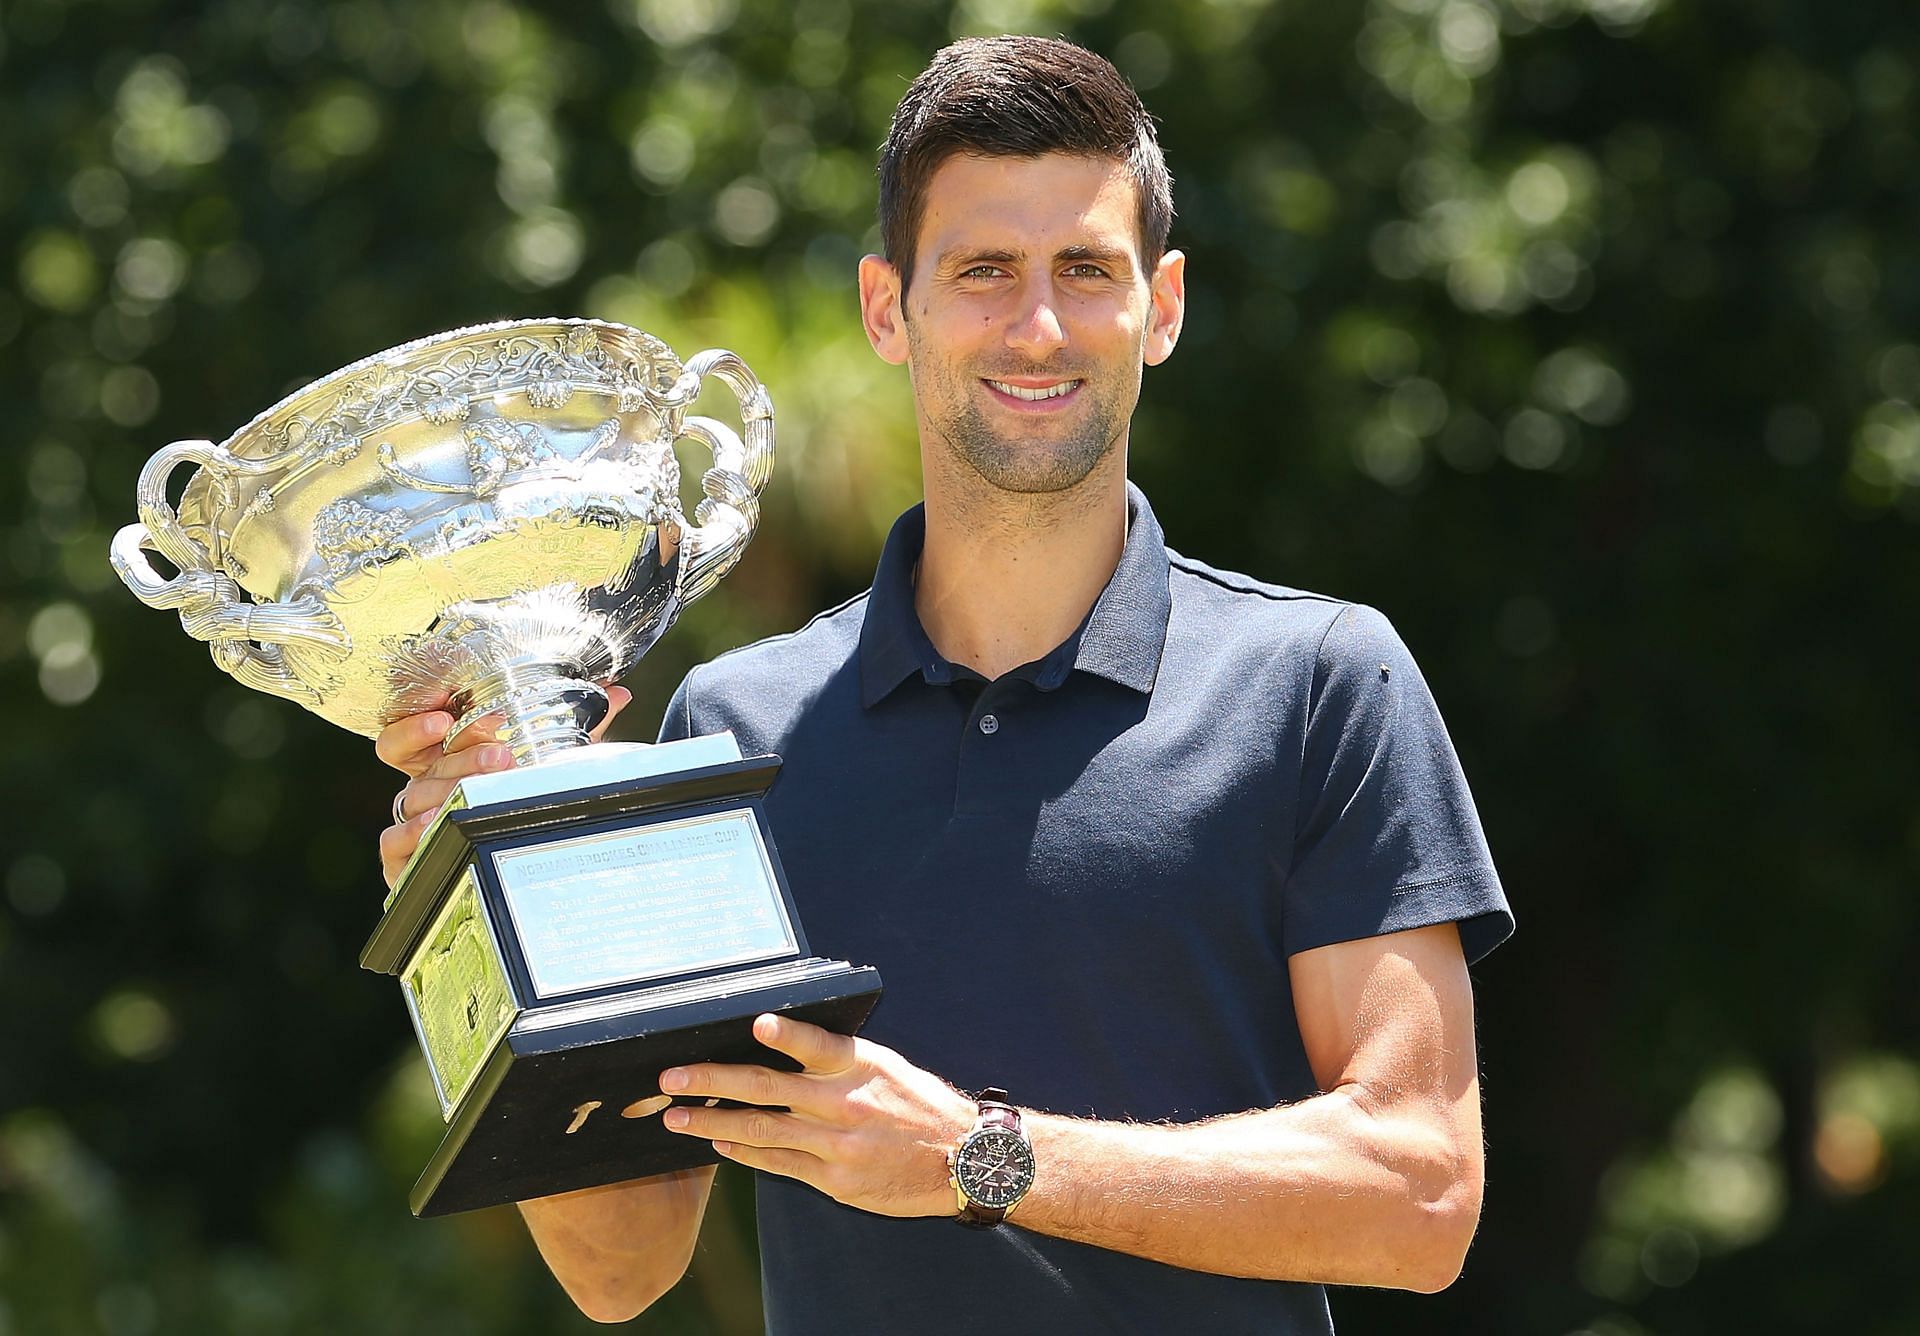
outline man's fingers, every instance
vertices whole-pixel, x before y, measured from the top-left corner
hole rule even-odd
[[[500,726],[504,721],[504,717],[496,712],[475,718],[453,738],[447,754],[456,755],[467,750],[495,740]]]
[[[856,1050],[854,1039],[805,1022],[768,1013],[755,1018],[753,1035],[759,1042],[800,1062],[805,1070],[812,1073],[829,1074],[845,1071],[853,1065]]]
[[[668,1069],[660,1075],[660,1089],[671,1094],[714,1097],[763,1106],[783,1106],[803,1112],[817,1112],[816,1092],[806,1077],[758,1066],[709,1063]]]
[[[821,1124],[799,1116],[762,1109],[738,1109],[677,1106],[666,1111],[662,1122],[668,1129],[686,1135],[768,1149],[782,1149],[799,1152],[817,1160],[824,1159],[832,1133]]]
[[[375,740],[376,755],[383,762],[410,775],[421,773],[438,754],[439,746],[453,722],[453,716],[444,711],[433,710],[399,719],[385,726]]]
[[[442,755],[424,772],[407,783],[401,791],[397,809],[404,819],[401,823],[388,827],[380,837],[383,868],[396,856],[402,866],[436,812],[447,800],[460,780],[475,774],[511,769],[513,763],[510,749],[502,744],[488,744],[465,751]]]
[[[444,804],[463,775],[442,778],[429,775],[410,781],[402,791],[397,808],[407,824],[432,813]]]
[[[375,741],[376,756],[385,763],[410,775],[420,775],[436,764],[444,755],[455,755],[495,742],[502,717],[497,714],[485,715],[471,722],[454,738],[450,753],[443,747],[456,718],[446,710],[435,709],[401,718],[383,728]],[[609,712],[592,734],[599,741],[614,718],[632,701],[632,693],[624,687],[610,684],[607,688]]]
[[[832,1135],[829,1129],[804,1118],[757,1109],[724,1109],[673,1107],[663,1114],[663,1125],[676,1133],[709,1139],[718,1153],[741,1164],[817,1185],[827,1165],[823,1153]]]
[[[436,809],[430,809],[399,824],[387,826],[378,837],[383,876],[390,888],[395,884],[429,825]]]
[[[453,782],[470,775],[510,769],[513,764],[511,749],[505,744],[488,743],[440,755],[416,777],[412,784],[444,782],[449,790]],[[407,805],[410,814],[419,807],[419,801],[411,798]],[[444,798],[445,788],[435,802]]]
[[[818,1181],[825,1166],[818,1158],[802,1152],[778,1148],[761,1148],[733,1142],[715,1141],[712,1147],[723,1157],[749,1167],[818,1186]]]
[[[608,713],[590,735],[594,741],[603,740],[609,726],[618,715],[632,701],[632,694],[627,688],[610,683],[606,688],[609,704]]]

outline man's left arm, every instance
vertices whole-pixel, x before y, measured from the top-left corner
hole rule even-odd
[[[1009,1220],[1019,1227],[1197,1270],[1250,1277],[1437,1291],[1457,1277],[1479,1217],[1483,1160],[1471,989],[1457,931],[1446,923],[1309,949],[1289,960],[1297,1020],[1320,1094],[1293,1104],[1183,1124],[1131,1124],[1026,1114],[1038,1168],[1032,1189]],[[783,1018],[761,1017],[755,1035],[804,1065],[800,1073],[701,1064],[664,1075],[662,1089],[791,1109],[674,1109],[666,1117],[675,1130],[710,1138],[728,1159],[804,1181],[847,1205],[892,1216],[952,1216],[957,1208],[945,1156],[975,1123],[976,1104],[890,1049]]]

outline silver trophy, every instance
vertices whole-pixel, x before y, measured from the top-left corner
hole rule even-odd
[[[664,744],[585,744],[608,709],[603,685],[631,669],[681,612],[736,564],[753,532],[773,456],[773,409],[764,388],[734,353],[710,349],[682,363],[660,339],[609,321],[542,319],[469,327],[414,341],[351,364],[287,397],[222,442],[178,441],[150,459],[138,482],[139,521],[114,536],[113,567],[143,603],[173,610],[228,674],[363,735],[429,707],[455,712],[449,743],[484,718],[514,753],[515,770],[463,779],[425,833],[360,960],[398,978],[449,1127],[410,1199],[416,1214],[439,1214],[659,1173],[716,1159],[705,1142],[666,1133],[657,1116],[670,1102],[654,1082],[663,1067],[691,1061],[779,1061],[749,1034],[754,1015],[777,1010],[851,1033],[879,997],[877,972],[810,954],[762,810],[780,759],[743,756],[729,733]],[[712,452],[691,524],[682,511],[676,443],[692,438]],[[742,430],[690,411],[711,374],[738,397]],[[167,500],[171,478],[193,465],[177,508]]]

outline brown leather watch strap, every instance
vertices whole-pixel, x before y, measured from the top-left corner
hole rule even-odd
[[[977,1102],[979,1107],[980,1117],[978,1127],[999,1126],[1016,1133],[1021,1132],[1021,1114],[1019,1109],[1007,1102],[1009,1097],[1006,1091],[996,1088],[989,1088],[981,1092]]]
[[[1022,1120],[1020,1110],[1008,1102],[1008,1092],[998,1088],[988,1088],[981,1091],[977,1099],[979,1116],[973,1131],[994,1127],[998,1127],[1018,1135],[1022,1134]],[[959,1223],[970,1228],[985,1229],[997,1226],[1003,1222],[1010,1208],[983,1205],[965,1197],[963,1192],[961,1208],[956,1218]]]
[[[958,1223],[968,1228],[983,1229],[996,1227],[1004,1221],[1007,1209],[1003,1207],[989,1207],[968,1201],[956,1218]]]

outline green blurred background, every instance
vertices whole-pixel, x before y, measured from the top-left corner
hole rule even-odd
[[[491,317],[582,313],[641,324],[678,348],[735,347],[774,391],[781,453],[761,534],[741,568],[637,671],[626,731],[644,737],[686,666],[864,588],[885,527],[918,492],[906,380],[865,348],[854,303],[855,258],[874,248],[872,155],[905,82],[951,36],[1011,30],[1066,34],[1113,56],[1161,119],[1190,266],[1191,319],[1176,358],[1148,376],[1132,461],[1175,546],[1217,564],[1383,607],[1420,657],[1452,725],[1523,930],[1477,972],[1491,1168],[1484,1225],[1462,1281],[1441,1297],[1336,1292],[1345,1329],[1546,1333],[1920,1331],[1920,1285],[1907,1269],[1920,1219],[1916,597],[1920,580],[1920,26],[1910,0],[613,0],[611,4],[7,1],[0,12],[0,678],[10,709],[0,736],[0,1333],[584,1331],[506,1211],[416,1223],[402,1203],[439,1123],[393,984],[354,966],[382,894],[373,845],[395,783],[362,740],[224,679],[170,616],[140,607],[104,562],[144,459],[172,438],[224,435],[300,382],[407,337]],[[686,1334],[758,1331],[750,1183],[730,1174],[687,1280],[634,1329]]]

